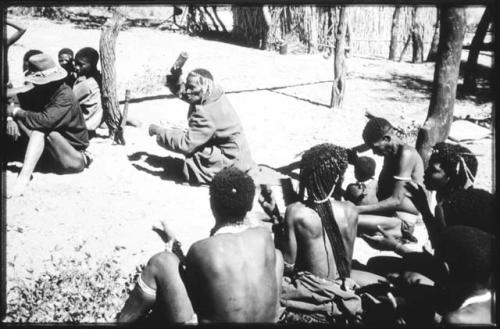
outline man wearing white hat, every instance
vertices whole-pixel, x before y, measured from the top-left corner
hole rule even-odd
[[[88,134],[80,107],[70,87],[65,84],[63,79],[67,76],[67,72],[59,66],[46,54],[39,54],[29,57],[29,71],[25,79],[32,84],[37,91],[39,106],[40,111],[26,111],[18,107],[10,106],[7,109],[8,120],[15,120],[21,129],[29,138],[22,169],[12,190],[6,195],[9,197],[20,196],[29,182],[31,176],[45,148],[46,148],[59,166],[62,173],[75,173],[80,172],[91,163],[91,159],[86,150],[88,146]]]

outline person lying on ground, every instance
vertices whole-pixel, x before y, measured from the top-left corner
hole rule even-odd
[[[58,53],[58,61],[60,66],[65,69],[68,74],[65,80],[65,83],[69,86],[73,86],[77,78],[77,74],[75,70],[74,61],[74,55],[73,51],[69,48],[62,48]]]
[[[377,191],[378,183],[376,179],[374,179],[376,164],[373,158],[363,156],[358,158],[355,163],[354,170],[354,175],[357,181],[356,183],[349,184],[346,188],[344,196],[345,199],[352,202],[356,205],[374,204],[378,202],[377,195]]]
[[[118,318],[120,322],[134,321],[153,307],[156,301],[167,322],[189,322],[195,312],[200,323],[211,322],[275,322],[279,304],[279,292],[283,270],[283,263],[281,253],[275,249],[271,234],[268,230],[262,227],[251,227],[245,223],[245,216],[252,207],[255,193],[255,186],[251,177],[235,167],[229,167],[222,170],[214,176],[209,188],[211,209],[215,219],[215,224],[210,233],[210,237],[196,242],[191,246],[179,271],[179,264],[184,258],[177,243],[176,252],[180,259],[169,251],[161,252],[150,259],[139,280]],[[175,241],[167,237],[173,235],[167,231],[164,235],[166,240]]]
[[[82,114],[77,101],[72,91],[63,81],[67,73],[60,67],[46,54],[40,54],[29,57],[29,72],[25,79],[34,85],[34,89],[40,97],[40,112],[27,111],[15,106],[8,106],[7,112],[17,123],[19,127],[29,138],[28,146],[26,151],[22,169],[13,188],[7,196],[12,197],[21,195],[28,184],[31,176],[44,150],[47,149],[58,165],[61,172],[70,173],[80,172],[90,164],[91,160],[90,155],[86,150],[88,146],[88,134]]]
[[[282,251],[285,264],[285,276],[282,287],[281,305],[285,307],[279,322],[288,323],[340,323],[358,321],[361,310],[361,301],[354,291],[359,285],[364,285],[386,280],[382,277],[350,269],[357,230],[357,212],[352,203],[340,201],[342,193],[341,187],[347,165],[347,151],[341,147],[330,144],[320,144],[310,149],[303,154],[300,164],[299,195],[300,202],[292,203],[287,207],[284,220],[274,226],[275,242],[278,249]],[[304,198],[307,191],[308,199]]]
[[[100,89],[101,81],[101,75],[97,68],[97,64],[99,59],[99,53],[94,49],[90,47],[86,47],[81,49],[76,53],[74,61],[75,63],[75,71],[78,76],[73,86],[73,91],[80,105],[88,131],[92,136],[103,121],[103,110],[101,102],[101,93]]]
[[[155,124],[149,126],[149,136],[156,136],[157,143],[168,150],[185,155],[185,160],[182,170],[182,175],[187,182],[194,184],[207,184],[211,181],[215,174],[224,168],[233,165],[245,172],[250,172],[255,166],[239,117],[220,86],[216,84],[211,73],[204,69],[195,69],[188,74],[186,82],[180,93],[180,98],[190,104],[188,115],[188,126],[187,130],[176,128],[165,128]]]
[[[374,117],[369,120],[363,131],[364,147],[370,147],[374,154],[384,157],[383,166],[379,175],[377,196],[379,201],[374,204],[356,206],[359,213],[359,233],[375,234],[378,226],[390,231],[394,235],[400,237],[404,240],[417,241],[412,234],[415,225],[419,217],[419,213],[411,201],[405,194],[405,182],[411,182],[422,183],[424,170],[423,161],[415,148],[406,144],[397,136],[395,128],[384,118]],[[356,146],[355,150],[361,148]]]

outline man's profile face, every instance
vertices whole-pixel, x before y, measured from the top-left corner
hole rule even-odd
[[[192,75],[188,75],[185,85],[185,89],[182,95],[182,98],[186,101],[191,104],[197,104],[201,103],[202,97],[202,89],[200,84],[196,78]]]
[[[389,144],[390,138],[387,136],[383,137],[377,141],[369,144],[370,148],[372,149],[373,153],[380,156],[384,156],[388,154],[389,148]]]
[[[66,71],[70,72],[73,68],[73,59],[71,55],[69,54],[62,54],[58,56],[58,61],[61,67],[63,67]]]
[[[428,190],[438,190],[443,188],[449,182],[450,178],[445,172],[441,166],[441,163],[433,161],[430,161],[428,166],[424,174],[424,184]]]
[[[92,69],[92,65],[89,60],[89,59],[82,57],[76,57],[75,60],[75,70],[78,76],[86,76],[90,73]]]

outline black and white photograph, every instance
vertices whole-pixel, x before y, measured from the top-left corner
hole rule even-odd
[[[223,323],[292,324],[326,324],[331,326],[458,325],[496,325],[494,268],[498,261],[494,213],[496,187],[494,111],[496,3],[374,4],[341,3],[315,4],[90,4],[22,5],[3,5],[2,82],[2,253],[1,322],[11,324],[125,324],[151,325]]]

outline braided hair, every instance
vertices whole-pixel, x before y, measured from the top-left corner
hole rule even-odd
[[[460,157],[462,157],[470,171],[473,176],[476,176],[478,166],[478,162],[476,157],[471,151],[471,150],[463,146],[456,144],[441,142],[435,145],[429,160],[429,163],[440,163],[442,168],[446,174],[452,178],[455,178],[457,174],[456,170],[457,166],[460,161]]]
[[[255,192],[255,185],[253,179],[248,175],[235,167],[226,167],[214,176],[209,188],[210,199],[212,207],[223,217],[236,222],[242,221],[247,212],[252,209]]]
[[[307,206],[316,211],[320,217],[331,244],[336,264],[340,277],[344,278],[350,276],[350,263],[339,227],[334,216],[331,202],[329,198],[330,194],[336,199],[339,200],[342,194],[342,188],[343,176],[348,165],[347,158],[347,150],[343,148],[329,143],[325,143],[313,147],[303,154],[300,164],[299,182],[300,182],[299,198],[304,201],[304,192],[307,191],[308,196],[308,200],[304,202]],[[325,202],[317,202],[321,200]]]

